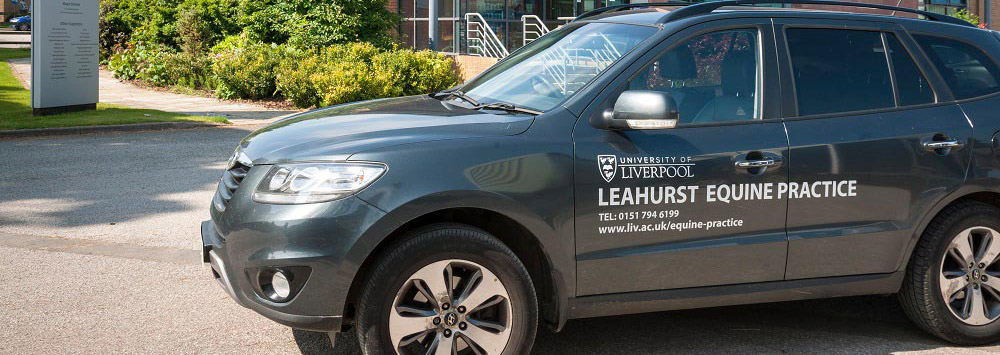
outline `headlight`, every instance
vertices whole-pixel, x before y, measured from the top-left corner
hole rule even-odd
[[[384,164],[372,163],[311,163],[283,164],[273,166],[257,188],[253,195],[253,200],[260,203],[277,204],[301,204],[331,201],[349,196],[367,187],[385,172],[387,168]]]

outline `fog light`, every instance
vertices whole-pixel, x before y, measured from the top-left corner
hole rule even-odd
[[[272,298],[277,301],[287,299],[291,292],[291,289],[288,277],[284,271],[279,270],[272,275],[271,282],[271,288],[273,292],[274,296]]]
[[[281,266],[275,267],[249,268],[246,270],[251,279],[256,280],[254,290],[257,295],[264,300],[271,302],[280,303],[288,302],[295,298],[301,291],[305,285],[311,273],[311,268],[306,266]]]

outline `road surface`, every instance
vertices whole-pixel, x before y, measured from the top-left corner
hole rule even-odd
[[[292,354],[299,352],[289,330],[236,305],[218,287],[198,260],[199,222],[207,218],[210,199],[225,162],[238,140],[250,132],[251,127],[237,127],[0,141],[0,271],[0,318],[6,323],[0,329],[0,353],[34,354],[49,353],[203,353],[224,354],[267,353]],[[570,321],[563,333],[540,332],[535,348],[537,354],[788,354],[811,353],[844,354],[973,354],[1000,353],[1000,347],[957,348],[924,334],[907,321],[893,298],[877,296],[671,312]],[[340,337],[336,354],[357,354],[350,337]]]

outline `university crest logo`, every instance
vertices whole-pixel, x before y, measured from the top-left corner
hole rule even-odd
[[[616,156],[612,155],[598,155],[597,158],[599,170],[602,177],[606,182],[610,182],[614,179],[617,169],[617,160]]]

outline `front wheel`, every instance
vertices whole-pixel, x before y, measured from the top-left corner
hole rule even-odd
[[[525,267],[509,248],[484,231],[463,225],[441,224],[417,230],[389,248],[381,258],[367,282],[359,303],[357,336],[365,354],[456,354],[497,355],[530,353],[537,326],[537,303],[534,288]]]
[[[18,26],[18,30],[23,31],[29,31],[30,29],[30,27],[29,26],[25,24],[22,24]]]
[[[901,303],[908,316],[923,329],[946,340],[963,345],[980,345],[1000,340],[1000,280],[1000,208],[980,202],[963,201],[945,209],[932,221],[922,236],[911,258],[900,294]]]

